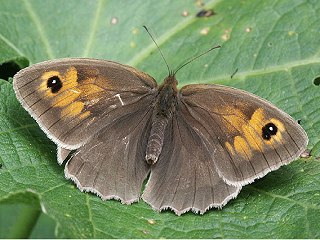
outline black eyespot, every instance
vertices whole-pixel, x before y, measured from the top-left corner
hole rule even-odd
[[[274,125],[276,124],[274,124],[270,122],[271,123],[266,124],[262,129],[262,135],[263,139],[268,140],[270,140],[272,135],[276,135],[278,130],[276,126]]]
[[[52,93],[56,93],[61,89],[62,85],[62,83],[59,77],[57,76],[54,76],[50,77],[47,81],[47,87],[50,88]]]

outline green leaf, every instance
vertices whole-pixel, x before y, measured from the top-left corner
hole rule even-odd
[[[0,0],[0,64],[13,61],[20,67],[52,58],[73,57],[90,57],[106,59],[132,65],[152,75],[160,82],[168,74],[155,45],[141,26],[148,25],[170,65],[173,69],[191,57],[221,43],[222,48],[206,55],[183,68],[178,74],[179,86],[192,83],[219,83],[233,86],[252,92],[269,100],[300,121],[310,139],[309,148],[315,156],[307,160],[300,159],[243,188],[237,199],[231,201],[221,210],[213,209],[201,216],[189,212],[179,217],[168,211],[161,213],[154,212],[144,201],[127,206],[113,200],[104,201],[92,194],[80,192],[71,181],[64,179],[64,168],[56,163],[56,146],[48,139],[35,122],[19,104],[16,99],[10,82],[0,80],[0,203],[7,204],[27,203],[56,221],[56,236],[60,238],[272,238],[320,238],[320,163],[318,159],[320,150],[320,86],[313,82],[320,74],[320,2],[316,0],[279,0],[257,1],[251,0],[203,1],[204,5],[200,6],[200,1],[141,1],[88,1]],[[215,15],[205,18],[195,18],[196,13],[203,9],[214,9]],[[184,11],[188,12],[188,16],[182,16]]]

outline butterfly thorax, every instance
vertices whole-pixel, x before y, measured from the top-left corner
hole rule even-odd
[[[174,75],[170,75],[165,79],[163,84],[159,86],[157,100],[154,109],[152,120],[152,125],[148,141],[146,152],[146,161],[150,164],[155,164],[158,159],[162,149],[165,135],[165,131],[169,121],[171,119],[176,107],[178,90],[177,89],[177,81]]]
[[[156,105],[155,114],[170,118],[171,115],[175,108],[177,95],[178,91],[176,85],[177,87],[177,80],[176,80],[174,75],[172,76],[170,75],[165,79],[163,84],[159,86],[157,103]]]

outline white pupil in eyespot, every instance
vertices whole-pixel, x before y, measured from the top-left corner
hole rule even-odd
[[[274,130],[272,126],[269,126],[269,130],[272,131]]]
[[[56,84],[56,80],[54,78],[52,81],[52,84]]]

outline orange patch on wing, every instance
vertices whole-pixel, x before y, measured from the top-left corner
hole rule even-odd
[[[240,136],[236,136],[234,139],[234,147],[237,153],[248,160],[250,160],[252,156],[252,152],[247,142],[244,138]]]
[[[86,103],[79,101],[75,101],[82,95],[88,96],[95,93],[100,92],[102,89],[95,85],[94,86],[95,78],[89,78],[85,80],[81,85],[78,82],[78,73],[76,67],[70,66],[64,75],[57,71],[49,71],[44,73],[41,78],[42,82],[39,89],[46,97],[50,98],[50,102],[52,106],[61,108],[61,117],[78,117],[81,119],[87,118],[90,114],[90,111],[82,112]],[[55,76],[58,77],[62,83],[62,86],[57,93],[52,93],[50,88],[47,87],[47,83],[48,79]]]
[[[265,122],[266,121],[265,116],[264,110],[262,108],[258,108],[253,114],[251,117],[251,119],[249,121],[249,125],[255,129],[258,130],[256,129],[261,129],[263,122]]]
[[[227,108],[223,110],[223,116],[222,116],[225,121],[225,126],[229,132],[234,132],[242,128],[242,126],[246,123],[247,119],[243,112],[240,110],[233,107],[227,107]]]
[[[61,117],[74,117],[80,114],[82,111],[84,107],[84,104],[85,103],[77,101],[79,102],[75,102],[63,108],[61,112]]]
[[[77,69],[74,67],[70,67],[67,71],[65,75],[65,80],[69,82],[75,83],[77,85],[78,76],[77,75]]]
[[[264,144],[262,140],[261,136],[259,136],[257,131],[251,127],[247,125],[244,125],[242,129],[244,135],[243,136],[246,140],[250,147],[254,149],[254,150],[261,151],[263,148],[263,144]]]
[[[241,110],[232,111],[236,114],[232,115],[223,116],[225,120],[231,123],[241,134],[234,137],[233,146],[228,142],[225,143],[226,148],[234,155],[234,150],[239,154],[245,158],[249,160],[252,158],[253,152],[254,150],[260,152],[265,150],[266,146],[281,143],[282,139],[283,139],[282,134],[285,130],[284,124],[280,120],[273,118],[267,118],[263,109],[259,107],[252,115],[250,119],[246,121],[244,114],[241,114]],[[269,123],[274,123],[278,130],[276,134],[271,136],[269,140],[264,139],[262,136],[262,128]],[[238,117],[241,116],[241,118]]]
[[[77,71],[75,67],[70,67],[67,71],[63,77],[62,82],[62,87],[59,92],[59,93],[65,91],[73,89],[76,90],[77,85],[78,87],[78,82]]]
[[[66,90],[60,94],[53,98],[52,105],[56,107],[64,107],[70,104],[76,100],[82,92],[77,89],[68,89]]]
[[[242,130],[247,141],[252,148],[259,151],[263,150],[264,144],[261,134],[262,128],[264,124],[265,121],[266,123],[265,117],[264,110],[260,108],[258,108],[253,114],[247,125],[242,126]]]
[[[87,78],[89,79],[85,79],[82,83],[78,88],[79,88],[81,92],[83,92],[85,98],[89,100],[95,99],[96,98],[100,96],[100,95],[104,90],[104,89],[95,84],[95,82],[96,78]]]
[[[43,74],[41,78],[42,82],[40,86],[40,90],[44,93],[45,97],[51,98],[51,102],[52,106],[57,107],[64,107],[72,103],[78,98],[81,93],[81,90],[77,87],[78,85],[78,80],[77,71],[75,67],[70,67],[63,76],[62,74],[61,76],[60,72],[56,71],[52,71],[46,72]],[[62,86],[60,90],[56,93],[52,93],[50,88],[47,87],[47,82],[49,78],[53,77],[56,76],[60,79],[61,83],[62,81]]]

